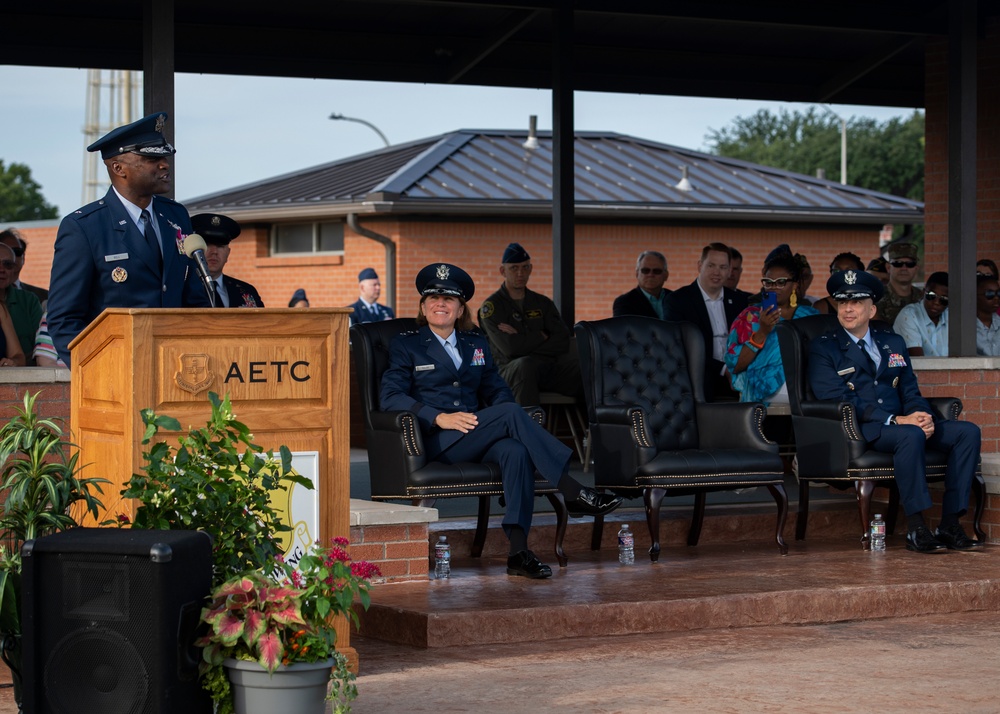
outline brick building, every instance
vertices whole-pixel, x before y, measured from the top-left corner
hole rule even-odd
[[[417,299],[411,282],[418,269],[433,261],[451,261],[469,270],[480,288],[473,307],[499,284],[498,263],[504,247],[514,239],[525,246],[534,261],[533,289],[552,294],[551,137],[542,132],[536,149],[525,149],[526,132],[460,130],[295,172],[185,202],[192,214],[205,211],[224,213],[240,221],[245,233],[234,243],[228,273],[256,284],[268,306],[285,306],[295,288],[305,288],[313,305],[343,306],[357,299],[357,273],[373,265],[383,279],[383,301],[395,302],[400,315],[415,314]],[[576,137],[576,318],[593,319],[609,316],[613,297],[634,287],[634,263],[639,251],[652,248],[666,253],[670,264],[669,288],[693,281],[701,246],[716,240],[738,247],[745,256],[747,289],[753,289],[755,272],[771,249],[783,242],[810,257],[820,277],[834,254],[850,249],[865,258],[875,257],[882,225],[922,223],[921,203],[854,187],[612,133],[579,132]],[[824,295],[822,280],[810,292]],[[686,174],[690,188],[677,188]]]

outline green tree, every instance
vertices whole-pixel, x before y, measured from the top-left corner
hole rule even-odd
[[[814,176],[817,168],[823,168],[829,180],[840,181],[841,126],[836,118],[813,107],[803,112],[781,110],[777,115],[763,109],[748,117],[736,117],[730,126],[719,130],[711,129],[707,138],[714,154]],[[922,201],[924,189],[924,114],[916,110],[909,118],[895,117],[881,123],[871,118],[853,117],[847,121],[847,175],[851,185]]]
[[[12,163],[5,168],[4,161],[0,158],[0,222],[32,221],[59,217],[57,207],[46,202],[41,192],[41,186],[32,179],[30,169],[26,164]]]

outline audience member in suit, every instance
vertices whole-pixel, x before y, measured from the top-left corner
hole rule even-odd
[[[548,578],[552,571],[527,548],[528,531],[532,522],[535,470],[564,494],[570,514],[605,515],[619,506],[621,498],[583,487],[567,473],[571,450],[539,425],[518,404],[495,366],[487,339],[474,331],[467,304],[476,289],[470,276],[462,269],[450,264],[433,264],[419,271],[415,285],[421,297],[417,319],[419,329],[396,336],[390,344],[389,366],[382,378],[380,402],[383,411],[414,411],[420,426],[428,459],[451,464],[488,461],[500,463],[506,508],[502,526],[510,541],[507,574],[536,578]]]
[[[671,291],[663,287],[669,275],[666,257],[658,251],[647,250],[640,253],[637,260],[635,273],[638,284],[634,289],[616,298],[613,304],[613,316],[636,315],[661,319],[665,319],[665,298]]]
[[[706,366],[705,375],[705,389],[706,399],[718,401],[732,401],[738,399],[738,394],[732,390],[727,375],[724,362],[731,325],[736,318],[747,306],[747,298],[723,286],[730,273],[730,249],[722,243],[712,243],[704,247],[698,265],[699,274],[695,281],[674,291],[667,296],[665,317],[670,321],[689,321],[699,328],[704,337]]]
[[[886,290],[878,278],[868,273],[850,270],[832,274],[826,287],[837,303],[837,315],[840,327],[810,342],[808,380],[817,399],[852,403],[864,437],[873,450],[893,454],[895,479],[907,521],[906,548],[921,553],[939,552],[947,548],[969,551],[982,545],[966,536],[958,519],[966,513],[972,482],[980,460],[981,429],[971,422],[935,419],[918,386],[904,340],[890,330],[870,328],[870,321],[876,316],[876,303]],[[947,453],[947,467],[940,525],[933,534],[927,526],[922,512],[933,506],[926,480],[926,447]]]
[[[358,276],[359,284],[359,299],[349,306],[355,311],[350,315],[350,324],[354,324],[395,319],[394,310],[390,307],[382,305],[377,302],[381,292],[381,283],[375,270],[369,267],[361,271]]]
[[[255,287],[247,282],[241,281],[223,273],[231,252],[229,243],[240,234],[241,228],[235,220],[223,215],[206,213],[193,216],[191,220],[194,232],[202,236],[206,243],[205,256],[215,293],[215,307],[234,308],[265,306]]]
[[[17,230],[12,228],[0,232],[0,242],[8,246],[14,251],[16,259],[14,287],[18,288],[34,294],[38,298],[44,312],[48,296],[48,290],[43,288],[25,283],[19,278],[24,265],[27,243]]]
[[[737,293],[742,294],[749,300],[751,293],[737,288],[743,272],[743,257],[741,252],[735,248],[730,246],[731,257],[729,278],[725,281],[724,286],[729,289]]]
[[[105,197],[73,212],[62,220],[57,234],[51,272],[48,317],[49,330],[60,358],[69,365],[69,343],[107,307],[145,308],[195,306],[211,306],[192,260],[183,253],[183,238],[192,232],[189,215],[182,205],[161,195],[171,189],[170,156],[176,152],[161,133],[166,114],[157,113],[115,129],[88,147],[88,151],[100,151],[112,184]]]

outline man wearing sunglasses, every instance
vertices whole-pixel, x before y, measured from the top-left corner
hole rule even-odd
[[[910,356],[948,357],[948,274],[944,272],[935,272],[927,280],[923,295],[923,301],[905,306],[900,311],[893,325],[894,331],[904,339]]]
[[[888,330],[869,327],[876,312],[874,303],[884,291],[881,281],[870,273],[850,270],[833,273],[826,288],[837,303],[838,328],[810,341],[808,379],[818,400],[852,403],[862,434],[871,449],[893,455],[894,475],[907,521],[906,549],[922,553],[935,553],[946,549],[969,550],[982,546],[967,536],[958,520],[967,510],[973,477],[978,466],[981,447],[980,427],[970,422],[935,418],[931,406],[921,395],[903,338]],[[926,524],[922,513],[933,506],[926,480],[926,447],[948,454],[940,526],[932,533]]]
[[[635,273],[638,285],[630,291],[615,298],[613,305],[613,316],[634,315],[664,319],[664,306],[666,297],[671,291],[663,287],[669,276],[666,257],[658,251],[647,250],[642,252],[637,259]]]
[[[18,288],[34,294],[40,302],[44,311],[48,297],[47,289],[25,283],[19,277],[25,263],[26,242],[19,232],[12,228],[0,232],[0,242],[11,248],[15,255],[15,278],[14,285]]]
[[[877,303],[877,319],[893,324],[902,308],[907,305],[921,302],[924,293],[913,285],[918,269],[917,246],[908,242],[898,242],[888,246],[886,267],[889,279],[884,296]]]
[[[1000,316],[996,313],[1000,305],[1000,284],[995,276],[985,273],[977,275],[977,302],[976,306],[977,322],[977,354],[994,357],[1000,356]]]

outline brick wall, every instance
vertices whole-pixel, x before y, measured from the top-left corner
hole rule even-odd
[[[1000,124],[996,120],[1000,107],[1000,18],[991,18],[985,22],[978,44],[977,179],[977,227],[978,257],[1000,261],[1000,147]],[[947,83],[948,61],[947,38],[928,38],[926,60],[925,235],[925,273],[947,269],[948,196],[947,113]]]
[[[418,580],[428,580],[429,562],[429,536],[427,523],[408,523],[410,524],[352,526],[350,530],[351,554],[353,559],[370,561],[378,565],[383,577],[376,582],[400,582]]]
[[[928,397],[957,397],[961,399],[964,407],[962,418],[978,425],[982,431],[982,454],[991,454],[1000,452],[1000,375],[1000,369],[922,369],[918,366],[915,371],[919,382],[922,394]],[[985,361],[970,357],[978,362]]]

